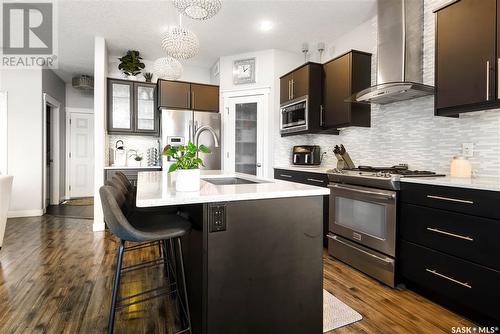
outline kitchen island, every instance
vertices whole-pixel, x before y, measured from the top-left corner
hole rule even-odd
[[[180,211],[189,218],[194,227],[189,235],[183,238],[184,257],[192,323],[193,333],[321,333],[323,320],[322,283],[322,246],[323,196],[329,194],[328,189],[278,180],[258,178],[250,175],[217,171],[202,171],[201,191],[179,193],[175,191],[175,176],[164,172],[143,172],[138,175],[137,207],[179,206]]]

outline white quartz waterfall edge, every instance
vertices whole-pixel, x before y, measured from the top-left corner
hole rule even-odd
[[[325,333],[333,330],[353,323],[361,320],[362,316],[351,308],[339,300],[327,291],[323,289],[323,333]]]

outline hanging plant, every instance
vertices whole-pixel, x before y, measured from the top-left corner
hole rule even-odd
[[[141,70],[145,68],[145,64],[141,62],[142,59],[138,50],[129,50],[124,57],[119,58],[120,62],[118,69],[122,71],[125,75],[130,76],[135,76],[141,73]]]

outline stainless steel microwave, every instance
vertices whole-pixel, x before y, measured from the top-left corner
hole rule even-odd
[[[281,134],[286,134],[290,133],[306,131],[309,127],[308,112],[308,96],[304,96],[291,101],[286,103],[281,106],[281,115],[280,130]]]

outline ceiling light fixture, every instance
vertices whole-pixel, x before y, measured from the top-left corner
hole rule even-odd
[[[177,59],[170,57],[164,57],[156,60],[153,65],[153,71],[159,78],[172,80],[176,80],[180,78],[183,72],[183,68],[181,63]]]
[[[267,32],[271,30],[274,26],[272,22],[267,20],[265,20],[260,23],[260,30],[264,32]]]
[[[176,8],[183,14],[193,19],[200,20],[206,20],[216,15],[221,8],[222,4],[222,0],[174,0],[173,3]]]
[[[168,56],[172,57],[176,59],[181,59],[183,60],[191,58],[198,54],[199,50],[199,41],[196,35],[191,31],[185,28],[180,26],[171,28],[164,34],[162,39],[161,46]]]

